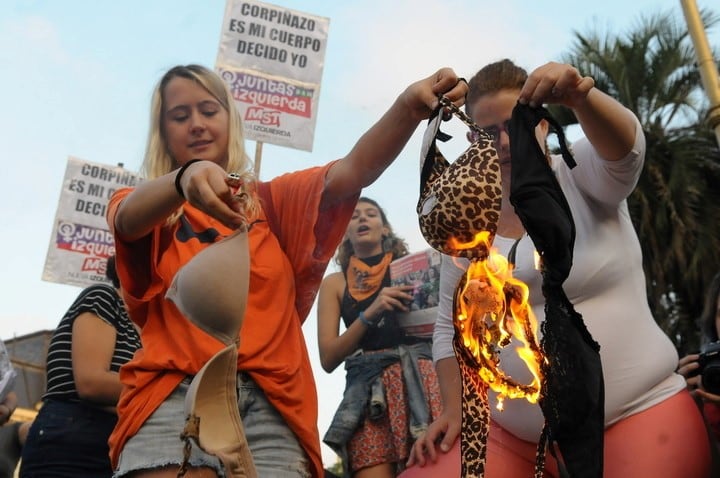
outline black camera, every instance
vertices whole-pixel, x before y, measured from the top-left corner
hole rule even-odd
[[[720,341],[706,344],[701,350],[698,361],[699,367],[696,372],[701,375],[701,380],[703,388],[708,392],[713,394],[720,395]]]

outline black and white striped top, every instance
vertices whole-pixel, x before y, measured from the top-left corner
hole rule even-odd
[[[112,356],[110,370],[117,372],[122,365],[129,361],[140,346],[140,338],[128,316],[121,298],[112,286],[104,284],[95,284],[83,290],[61,320],[50,341],[47,358],[47,390],[42,399],[54,399],[74,401],[80,400],[75,386],[72,369],[72,331],[74,320],[81,314],[87,312],[92,313],[116,329],[116,338],[115,349]]]

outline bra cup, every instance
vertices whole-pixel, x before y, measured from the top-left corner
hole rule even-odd
[[[480,138],[467,149],[454,162],[449,163],[437,147],[437,140],[446,141],[450,137],[439,131],[439,115],[430,121],[425,137],[421,158],[422,164],[420,197],[416,207],[421,233],[430,246],[444,254],[471,259],[485,259],[489,253],[487,246],[491,245],[496,232],[501,209],[502,194],[499,158],[491,138],[481,130]],[[478,234],[485,230],[489,235],[485,243],[474,244]]]

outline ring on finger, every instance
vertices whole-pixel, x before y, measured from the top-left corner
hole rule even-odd
[[[234,188],[239,188],[243,183],[241,175],[237,173],[228,173],[226,176],[226,183],[229,187]]]

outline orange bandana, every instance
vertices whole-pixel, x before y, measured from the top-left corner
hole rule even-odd
[[[369,297],[381,287],[387,268],[392,260],[392,252],[387,252],[383,258],[378,264],[371,266],[367,264],[355,256],[351,256],[346,275],[349,294],[357,301],[361,301]]]

